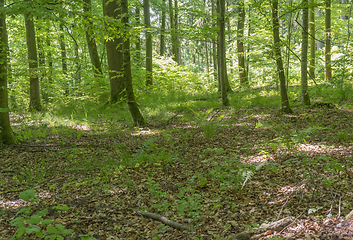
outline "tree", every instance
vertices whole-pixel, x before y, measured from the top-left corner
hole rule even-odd
[[[176,38],[175,25],[173,9],[173,0],[169,0],[169,6],[170,24],[170,29],[171,35],[172,49],[173,59],[176,63],[177,61],[177,47]]]
[[[83,11],[84,9],[85,17],[85,21],[86,29],[85,34],[88,48],[90,57],[91,63],[93,66],[94,73],[95,77],[101,77],[103,73],[100,60],[99,57],[97,47],[94,36],[92,33],[91,25],[92,27],[93,23],[93,22],[91,18],[91,0],[84,0]]]
[[[239,17],[238,15],[237,34],[237,43],[238,61],[238,65],[240,84],[243,85],[249,85],[247,70],[245,65],[245,61],[244,40],[244,33],[245,13],[244,0],[240,0],[239,2],[238,0],[238,9]]]
[[[105,27],[108,35],[105,42],[107,55],[108,66],[109,70],[110,84],[110,102],[112,103],[123,102],[125,99],[125,80],[123,74],[123,38],[121,34],[117,36],[116,31],[121,31],[121,30],[118,24],[120,20],[121,10],[120,5],[117,1],[103,0],[103,14],[109,21],[105,21]],[[114,22],[110,21],[113,20]]]
[[[7,144],[16,144],[17,141],[14,135],[10,124],[8,102],[7,82],[8,50],[8,39],[6,25],[6,16],[2,11],[0,14],[0,144],[4,143]],[[0,7],[4,7],[4,0],[0,0]]]
[[[325,9],[325,80],[328,81],[332,78],[331,59],[331,0],[326,0]]]
[[[124,41],[123,45],[124,51],[124,75],[126,83],[126,91],[127,101],[131,115],[135,123],[136,124],[140,126],[146,124],[146,123],[140,111],[136,102],[133,90],[132,79],[131,68],[130,45],[130,38],[128,14],[128,0],[121,0],[121,4],[123,17],[122,18],[122,22],[124,25]]]
[[[150,9],[149,0],[143,0],[144,10],[144,17],[146,40],[146,86],[152,85],[153,81],[152,64],[152,37],[151,33],[150,14]]]
[[[272,0],[272,15],[273,31],[274,47],[273,45],[274,51],[274,55],[276,62],[278,75],[279,77],[280,87],[281,99],[282,111],[286,113],[291,113],[293,112],[289,104],[288,95],[287,97],[286,81],[284,71],[282,58],[281,53],[281,42],[279,32],[278,8],[278,0]]]
[[[162,0],[162,8],[161,6],[162,14],[161,25],[160,42],[160,55],[163,56],[164,56],[165,52],[165,33],[166,15],[166,4],[165,0]]]
[[[38,73],[38,67],[37,52],[35,32],[34,24],[33,19],[29,12],[25,15],[26,36],[28,59],[30,79],[30,99],[29,108],[30,110],[41,111],[42,109],[40,97],[40,91]]]
[[[222,101],[222,105],[225,106],[229,106],[229,101],[227,96],[226,81],[226,63],[225,42],[225,0],[218,0],[219,2],[219,32],[219,66],[221,91]]]
[[[308,91],[308,77],[307,64],[308,60],[307,56],[308,50],[308,21],[309,23],[308,14],[309,16],[308,9],[308,0],[303,0],[303,7],[302,14],[303,22],[302,33],[302,37],[301,68],[301,83],[302,99],[302,103],[307,106],[311,105],[310,104],[310,99]]]
[[[309,0],[309,23],[310,43],[310,58],[309,71],[309,75],[311,79],[315,80],[315,66],[316,54],[315,35],[315,13],[314,0]]]

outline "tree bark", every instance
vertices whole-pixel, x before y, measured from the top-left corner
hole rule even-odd
[[[309,75],[311,79],[315,80],[315,66],[316,54],[315,35],[315,13],[314,0],[309,0],[309,23],[310,43],[310,60],[309,71]]]
[[[93,22],[91,18],[91,0],[84,0],[83,11],[84,9],[85,18],[86,30],[85,34],[88,48],[90,57],[91,63],[92,64],[95,78],[102,77],[103,73],[99,56],[95,39],[94,35],[92,32],[91,26],[93,25]]]
[[[38,73],[38,67],[37,52],[35,32],[34,23],[32,18],[29,13],[25,14],[26,37],[27,46],[28,52],[28,59],[30,79],[30,99],[29,108],[30,110],[41,111],[42,109],[40,97],[40,91]]]
[[[130,36],[128,14],[128,0],[121,0],[121,8],[123,16],[122,19],[122,23],[125,25],[124,30],[124,40],[123,44],[124,52],[124,75],[126,83],[126,91],[127,101],[131,115],[135,124],[139,126],[143,125],[147,124],[146,123],[141,113],[135,100],[135,98],[133,90],[132,79],[131,68],[130,45]]]
[[[163,56],[164,56],[165,52],[165,32],[166,16],[166,0],[163,0],[162,3],[162,19],[161,26],[160,43],[160,55]]]
[[[274,49],[274,55],[276,62],[279,79],[280,84],[281,102],[282,107],[282,111],[286,113],[291,113],[293,112],[290,106],[287,94],[286,81],[284,71],[282,58],[281,53],[281,43],[279,33],[278,9],[278,0],[272,0],[272,17],[273,27]]]
[[[6,17],[4,13],[0,13],[0,144],[16,144],[17,142],[13,132],[10,124],[8,103],[7,80],[8,53],[8,39],[6,25]],[[4,7],[4,0],[0,0],[0,7]]]
[[[220,54],[219,63],[220,61],[219,67],[220,77],[221,89],[222,105],[225,106],[229,106],[229,103],[227,95],[226,82],[226,65],[225,67],[226,62],[225,43],[225,0],[219,0],[219,14],[220,12],[219,19],[219,56]]]
[[[177,48],[175,36],[176,36],[175,29],[175,25],[173,9],[173,0],[169,0],[169,7],[170,23],[170,27],[171,37],[172,47],[173,59],[176,63],[177,61]]]
[[[239,73],[240,85],[244,86],[248,86],[249,84],[247,70],[245,65],[245,61],[244,40],[244,31],[245,15],[245,11],[244,0],[240,0],[239,2],[238,0],[238,14],[239,12],[237,27],[237,42],[238,62],[238,67]]]
[[[219,93],[221,90],[221,88],[218,75],[218,52],[217,48],[218,36],[217,34],[216,36],[213,40],[212,48],[213,64],[213,70],[214,80],[217,81],[218,89]],[[215,6],[214,2],[212,0],[211,3],[212,17],[216,13]]]
[[[307,68],[308,58],[307,54],[308,52],[308,25],[309,21],[308,16],[308,0],[303,0],[303,3],[304,7],[302,11],[303,26],[302,31],[302,41],[301,62],[301,84],[302,102],[304,105],[309,106],[310,104],[310,99],[308,91],[308,72]]]
[[[326,0],[325,9],[325,79],[326,81],[330,81],[332,77],[331,58],[331,0]]]
[[[175,36],[176,54],[176,61],[179,66],[181,63],[181,52],[179,39],[178,30],[178,0],[174,0],[174,11],[175,15],[174,18],[175,23],[174,25],[175,31]]]
[[[126,97],[125,88],[125,84],[123,64],[123,37],[119,35],[120,36],[109,36],[105,43],[106,47],[108,64],[110,80],[110,102],[113,103],[121,102],[125,101],[125,95]],[[103,10],[104,16],[118,20],[121,16],[121,11],[120,6],[117,1],[103,0]],[[106,31],[110,28],[116,29],[118,26],[109,26],[106,21]]]
[[[136,60],[139,66],[140,64],[141,66],[141,42],[140,33],[137,34],[136,43],[136,52],[137,52],[136,56]],[[139,6],[136,6],[135,9],[135,18],[137,26],[140,26],[140,10]],[[137,5],[139,5],[138,3]]]
[[[152,39],[151,30],[150,17],[149,0],[143,0],[144,8],[144,20],[146,31],[145,30],[146,38],[146,86],[148,86],[152,85],[153,81],[152,64]]]

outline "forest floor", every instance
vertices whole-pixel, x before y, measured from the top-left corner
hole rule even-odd
[[[59,223],[66,229],[73,229],[73,233],[66,235],[65,239],[247,239],[300,239],[353,239],[352,217],[345,218],[353,209],[353,121],[353,110],[320,106],[314,108],[296,107],[292,115],[282,114],[275,108],[256,108],[248,109],[230,108],[202,109],[198,112],[177,111],[166,121],[152,120],[147,128],[130,128],[107,121],[64,127],[53,127],[48,123],[35,123],[22,131],[23,142],[16,146],[2,146],[0,152],[0,239],[8,239],[15,234],[16,229],[10,222],[17,217],[29,217],[39,210],[49,209],[43,218],[54,220],[49,226],[56,226],[56,231],[43,225],[43,221],[39,222],[28,220],[23,229],[30,229],[29,222],[37,226],[45,236],[59,236],[65,234]],[[34,189],[39,200],[30,204],[33,213],[17,213],[20,207],[29,203],[19,199],[19,193],[29,189]],[[191,228],[187,230],[165,225],[157,220],[142,215],[146,212],[154,213]],[[279,229],[271,229],[253,234],[259,226],[282,219],[291,216],[287,225]],[[22,116],[12,115],[13,122],[21,122]],[[250,234],[236,235],[247,230]],[[37,239],[32,235],[25,235],[32,239]]]

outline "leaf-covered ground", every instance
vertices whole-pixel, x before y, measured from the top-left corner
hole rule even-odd
[[[33,212],[49,209],[43,219],[53,219],[52,225],[60,224],[75,231],[64,239],[81,239],[80,235],[92,236],[97,239],[241,239],[237,233],[247,231],[246,225],[251,225],[253,230],[261,225],[291,216],[291,224],[280,231],[272,230],[255,235],[254,239],[276,239],[275,236],[296,239],[331,239],[334,233],[347,239],[353,236],[352,218],[345,218],[353,209],[353,152],[353,111],[342,108],[329,108],[318,106],[312,109],[296,108],[294,115],[282,115],[277,109],[265,108],[240,109],[236,108],[203,109],[197,112],[181,111],[170,116],[167,121],[154,120],[148,128],[131,128],[106,121],[93,124],[53,127],[44,122],[34,122],[32,126],[18,128],[25,140],[18,146],[2,146],[0,154],[0,203],[2,208],[0,222],[0,239],[9,239],[17,229],[10,224],[11,220],[22,215],[16,215],[20,206],[26,205],[25,201],[19,200],[19,194],[26,189],[34,189],[39,199],[32,207]],[[158,214],[190,228],[190,231],[167,226],[158,221],[142,216],[136,210]],[[37,239],[32,234],[28,239]],[[20,116],[13,116],[14,122]],[[44,226],[42,233],[47,234]]]

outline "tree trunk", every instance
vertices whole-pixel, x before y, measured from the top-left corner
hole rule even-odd
[[[60,30],[59,37],[59,42],[61,53],[62,67],[62,71],[64,75],[65,79],[64,78],[65,84],[64,82],[65,88],[65,95],[67,96],[69,93],[69,84],[67,81],[67,70],[68,72],[67,59],[66,48],[64,32],[64,25],[61,23],[59,26]],[[59,17],[63,18],[62,16]]]
[[[144,8],[144,21],[146,30],[145,35],[146,33],[146,86],[152,85],[153,81],[152,69],[152,39],[151,30],[150,17],[149,0],[143,0]]]
[[[221,89],[221,88],[218,75],[218,57],[217,59],[218,53],[217,47],[218,39],[218,35],[215,35],[217,36],[213,39],[212,48],[213,64],[213,68],[214,80],[217,81],[218,85],[218,90],[220,93]],[[212,16],[214,16],[215,12],[215,5],[213,1],[211,1]]]
[[[238,15],[237,34],[237,43],[238,61],[238,65],[240,84],[243,86],[248,86],[249,84],[247,70],[245,65],[245,61],[244,40],[244,31],[245,15],[245,11],[244,0],[240,0],[239,2],[238,0],[238,9],[239,17]]]
[[[286,55],[287,59],[286,64],[286,73],[285,75],[287,79],[287,89],[288,87],[290,63],[290,59],[291,51],[290,53],[291,45],[292,27],[292,10],[289,14],[288,24],[287,31],[287,37],[288,45]],[[292,8],[292,0],[289,0],[290,4],[287,4],[291,7],[289,8]]]
[[[169,0],[169,7],[170,23],[171,37],[172,47],[173,59],[176,63],[177,61],[177,48],[175,36],[175,26],[173,10],[173,4],[172,0]]]
[[[206,68],[207,78],[209,74],[209,65],[208,50],[208,45],[207,40],[205,43],[204,41],[205,49],[205,54],[206,64]]]
[[[100,77],[102,77],[103,73],[99,56],[95,39],[92,30],[91,26],[93,26],[93,22],[91,18],[91,0],[84,0],[83,11],[84,9],[85,17],[86,30],[85,34],[88,48],[90,57],[91,63],[92,64],[95,78]]]
[[[121,0],[121,8],[123,17],[122,18],[122,23],[125,25],[124,30],[124,36],[125,36],[123,45],[124,51],[124,75],[126,83],[126,93],[127,101],[131,115],[135,124],[140,126],[146,124],[144,119],[141,113],[135,100],[135,98],[133,90],[132,79],[131,69],[130,46],[130,39],[129,34],[130,34],[129,30],[130,26],[129,27],[128,12],[128,0]]]
[[[175,23],[174,25],[175,31],[175,36],[176,54],[176,61],[179,66],[181,63],[181,52],[179,39],[178,30],[178,0],[174,0],[174,11],[175,15],[174,18]]]
[[[219,0],[219,14],[220,12],[219,19],[219,56],[220,56],[219,60],[220,64],[219,65],[220,79],[221,89],[222,105],[225,106],[229,106],[229,103],[227,95],[226,82],[226,65],[225,67],[226,62],[225,43],[225,0]]]
[[[137,52],[136,56],[136,60],[139,66],[140,64],[141,66],[141,42],[140,33],[137,34],[136,45],[136,52]],[[139,6],[136,6],[135,9],[135,18],[137,26],[140,26],[140,10]],[[137,5],[139,5],[138,3]]]
[[[331,59],[331,0],[326,0],[325,13],[325,80],[327,81],[331,80],[332,76]]]
[[[36,41],[34,23],[32,18],[28,12],[25,16],[26,35],[26,39],[28,52],[28,59],[30,79],[30,99],[29,108],[30,110],[41,111],[42,109],[40,97],[40,91],[38,73],[38,65],[37,54]]]
[[[160,55],[163,56],[164,56],[165,52],[165,32],[166,16],[166,4],[165,0],[163,0],[162,3],[162,20],[161,27],[160,44]]]
[[[6,25],[6,17],[3,11],[0,15],[0,144],[16,144],[17,142],[13,132],[10,124],[8,102],[7,82],[8,48],[8,39]],[[4,0],[0,0],[0,7],[4,7]]]
[[[308,76],[307,66],[308,60],[307,54],[308,52],[308,21],[309,23],[308,14],[308,0],[303,0],[303,5],[304,5],[302,17],[303,21],[302,36],[302,41],[301,62],[301,85],[302,99],[302,103],[307,106],[311,105],[310,104],[310,99],[308,91],[308,80],[307,82]]]
[[[107,56],[109,72],[110,80],[110,99],[111,103],[124,102],[126,94],[125,91],[125,80],[123,74],[124,69],[123,68],[123,36],[108,36],[114,39],[107,39],[105,43],[106,47]],[[117,1],[103,0],[103,10],[104,16],[112,18],[117,20],[120,19],[121,12],[120,6]],[[110,27],[114,29],[117,27],[115,26],[109,26],[107,22],[105,22],[107,31]]]
[[[286,113],[291,113],[293,112],[289,104],[287,93],[286,82],[284,71],[282,58],[281,53],[281,43],[279,33],[278,9],[278,0],[272,0],[272,17],[273,27],[274,49],[274,55],[276,62],[279,79],[280,85],[281,101],[282,107],[282,111]]]
[[[309,0],[309,23],[310,43],[310,60],[309,71],[309,75],[311,79],[315,80],[315,66],[316,54],[315,35],[315,13],[314,0]]]

